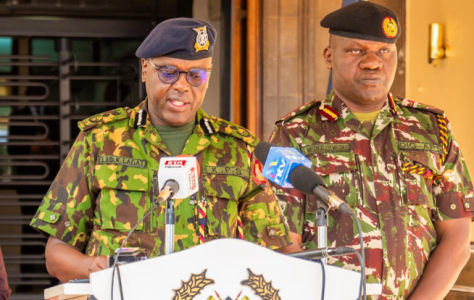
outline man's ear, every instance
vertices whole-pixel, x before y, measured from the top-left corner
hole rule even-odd
[[[327,46],[324,50],[323,55],[326,65],[326,66],[328,69],[332,69],[332,59],[333,49],[329,46]]]
[[[142,82],[146,82],[147,69],[148,65],[145,59],[142,58],[141,61],[142,70],[141,74],[142,78],[141,79]]]

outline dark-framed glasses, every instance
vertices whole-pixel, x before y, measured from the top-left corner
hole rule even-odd
[[[186,80],[191,86],[198,87],[204,84],[208,79],[211,72],[207,70],[201,69],[191,69],[188,71],[179,71],[176,67],[172,66],[157,66],[149,59],[146,60],[158,71],[158,78],[164,83],[168,84],[172,84],[178,80],[181,73],[186,74]]]

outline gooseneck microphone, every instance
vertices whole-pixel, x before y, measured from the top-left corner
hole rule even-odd
[[[309,250],[298,252],[287,254],[289,256],[306,259],[311,260],[316,260],[324,258],[329,258],[329,257],[346,255],[355,253],[354,249],[350,247],[337,247],[335,248],[322,248],[313,250]]]

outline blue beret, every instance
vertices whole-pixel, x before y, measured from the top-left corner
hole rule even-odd
[[[329,33],[340,36],[351,38],[376,41],[388,43],[395,43],[401,32],[397,16],[394,12],[380,5],[365,1],[359,1],[337,10],[327,15],[320,23],[322,27],[329,28]]]
[[[169,19],[158,24],[145,39],[139,47],[136,52],[137,57],[146,59],[160,56],[164,56],[188,60],[196,60],[204,58],[211,57],[217,34],[215,28],[208,23],[201,20],[189,18],[176,18]]]

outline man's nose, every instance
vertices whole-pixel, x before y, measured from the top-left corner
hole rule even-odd
[[[374,53],[367,53],[363,58],[361,62],[360,63],[360,68],[363,69],[367,69],[374,70],[382,68],[382,63],[379,57]]]
[[[172,84],[174,89],[178,90],[180,92],[184,92],[190,89],[190,85],[187,81],[187,77],[186,79],[187,74],[185,73],[180,73],[177,81]]]

